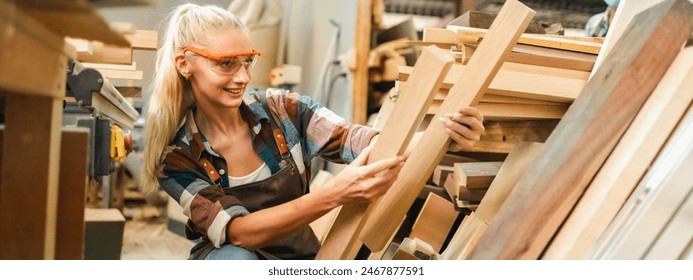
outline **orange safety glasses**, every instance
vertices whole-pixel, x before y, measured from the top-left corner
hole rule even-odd
[[[246,72],[250,72],[256,64],[261,53],[259,51],[253,50],[246,52],[227,54],[212,54],[193,47],[183,47],[183,53],[188,51],[205,58],[210,69],[215,72],[222,75],[235,75],[241,67],[245,68]]]

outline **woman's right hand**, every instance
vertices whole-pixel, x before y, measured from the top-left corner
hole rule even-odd
[[[370,164],[366,164],[372,145],[363,150],[359,156],[336,176],[332,181],[340,204],[351,202],[362,203],[370,203],[374,202],[385,193],[395,181],[406,159],[404,156],[393,157],[377,161]]]

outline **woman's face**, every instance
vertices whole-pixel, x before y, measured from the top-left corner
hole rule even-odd
[[[197,102],[199,106],[210,106],[218,108],[238,108],[242,102],[245,89],[251,78],[251,73],[244,67],[231,67],[238,70],[232,71],[219,69],[231,69],[227,66],[234,63],[241,64],[249,60],[248,56],[241,56],[220,60],[205,57],[190,51],[186,51],[185,57],[188,62],[190,73],[189,79]],[[249,37],[241,31],[232,29],[225,32],[215,35],[209,37],[208,45],[204,46],[192,46],[207,54],[218,55],[250,53],[251,49]]]

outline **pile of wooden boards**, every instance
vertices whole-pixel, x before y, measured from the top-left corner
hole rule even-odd
[[[533,13],[517,1],[507,1],[489,31],[459,27],[430,31],[448,34],[451,39],[424,37],[436,46],[426,46],[414,67],[399,67],[397,86],[391,93],[391,104],[383,106],[376,126],[382,129],[381,137],[411,137],[411,127],[424,132],[389,192],[365,211],[359,211],[357,225],[348,230],[328,233],[327,239],[343,246],[350,237],[347,251],[355,252],[362,242],[374,255],[381,255],[393,238],[410,206],[428,183],[446,187],[442,197],[429,195],[408,240],[427,243],[440,254],[440,259],[580,259],[589,258],[618,259],[661,258],[668,259],[691,258],[693,185],[682,173],[691,168],[693,114],[690,107],[693,96],[693,48],[681,48],[693,31],[693,4],[686,0],[668,0],[637,13],[627,5],[643,4],[636,1],[622,1],[611,31],[604,41],[521,34]],[[433,120],[460,107],[475,105],[484,113],[487,132],[477,146],[459,153],[466,158],[440,166],[450,140],[439,122],[416,118],[402,122],[403,116],[417,114],[422,103]],[[324,254],[321,259],[353,259],[354,254]],[[455,229],[457,211],[462,208],[470,212]],[[455,59],[451,65],[440,52]],[[555,108],[553,115],[539,108]],[[333,226],[344,229],[338,218]],[[355,215],[342,209],[339,215]],[[502,110],[492,111],[490,106],[500,106]],[[534,52],[522,52],[529,45]],[[412,92],[420,98],[413,102]]]

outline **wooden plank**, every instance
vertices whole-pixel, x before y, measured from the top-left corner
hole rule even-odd
[[[106,45],[100,42],[92,42],[92,53],[78,53],[77,58],[78,61],[83,62],[104,63],[132,65],[133,61],[133,52],[131,48],[127,47],[128,48],[117,47]]]
[[[571,103],[580,93],[586,84],[589,74],[588,72],[529,65],[520,65],[506,62],[488,87],[487,93],[504,96],[518,97],[567,103]],[[454,64],[449,73],[444,80],[442,88],[447,89],[451,88],[460,78],[462,74],[468,66],[460,64]],[[410,71],[408,67],[402,66],[398,68],[398,79],[405,82]]]
[[[519,181],[499,212],[496,220],[491,224],[470,257],[474,259],[537,259],[588,184],[670,65],[693,28],[693,5],[685,0],[665,2],[636,17],[638,25],[631,25],[615,48],[615,55],[607,57],[604,65],[590,81],[563,118],[549,138],[534,165],[528,169]]]
[[[86,190],[88,178],[87,169],[88,164],[89,130],[84,128],[66,128],[62,130],[58,199],[58,205],[56,239],[55,259],[60,260],[79,260],[84,259],[84,229],[85,231],[84,217],[86,197]]]
[[[143,71],[139,70],[132,71],[130,70],[125,70],[103,69],[98,69],[98,71],[106,78],[111,79],[115,79],[138,80],[142,80],[143,78]]]
[[[130,46],[129,42],[121,35],[113,31],[106,22],[90,4],[83,0],[61,1],[62,0],[42,1],[12,1],[27,14],[40,22],[54,33],[63,36],[99,41],[105,43],[120,46]]]
[[[3,228],[0,232],[0,259],[51,259],[55,257],[56,228],[58,193],[58,183],[61,141],[60,132],[62,121],[62,100],[50,97],[11,95],[6,97],[5,120],[5,129],[3,145],[0,193],[0,223]]]
[[[476,212],[479,217],[487,223],[490,223],[494,218],[519,179],[536,158],[544,144],[541,143],[521,141],[515,144],[514,147],[500,168],[495,178],[481,202]]]
[[[486,222],[479,218],[476,212],[472,212],[469,216],[465,217],[452,238],[447,248],[441,255],[441,259],[448,260],[460,260],[465,259],[485,230],[488,226]]]
[[[518,104],[513,104],[491,103],[480,102],[476,106],[484,116],[484,119],[489,121],[496,120],[552,120],[550,119],[558,120],[562,118],[570,106],[566,104],[554,105]],[[428,109],[426,114],[434,114],[438,112],[443,101],[441,100],[434,100],[430,107]]]
[[[609,25],[609,28],[605,37],[605,39],[594,65],[592,72],[593,74],[597,70],[614,47],[616,43],[622,36],[625,30],[631,22],[635,15],[646,9],[651,7],[664,1],[665,0],[653,0],[649,1],[633,0],[620,0],[613,18]]]
[[[14,94],[19,93],[33,95],[60,97],[65,96],[65,72],[68,57],[64,55],[64,48],[66,44],[64,38],[53,33],[35,19],[27,15],[23,11],[16,7],[14,2],[0,1],[0,37],[3,41],[0,45],[0,65],[4,65],[0,71],[0,90],[7,94]]]
[[[472,163],[455,163],[453,173],[459,184],[469,189],[488,189],[498,172],[503,163],[504,162],[474,162]]]
[[[693,99],[693,64],[693,47],[682,50],[629,127],[580,200],[548,248],[543,258],[548,259],[584,259],[596,243],[597,239],[620,209],[656,157],[661,147],[672,132]]]
[[[518,43],[528,45],[546,47],[557,49],[573,51],[586,53],[597,54],[599,53],[602,44],[597,42],[589,42],[581,40],[575,40],[561,36],[562,37],[554,36],[550,36],[538,34],[524,34],[518,39]],[[446,29],[454,31],[463,36],[470,36],[480,38],[485,38],[487,31],[486,29],[469,27],[448,25]]]
[[[369,86],[369,79],[368,58],[371,47],[372,21],[373,13],[372,9],[373,5],[373,0],[357,0],[356,22],[354,45],[356,59],[354,73],[353,88],[352,123],[359,124],[365,124],[367,119],[368,98]]]
[[[609,226],[605,231],[588,258],[605,259],[640,259],[644,257],[647,251],[668,222],[676,212],[684,203],[686,198],[693,190],[690,172],[693,168],[693,113],[692,108],[663,148],[658,157]]]
[[[451,166],[441,165],[437,165],[435,169],[432,176],[431,177],[431,181],[434,185],[438,186],[442,186],[444,185],[448,175],[452,173],[453,171],[453,167]]]
[[[392,232],[396,230],[397,222],[406,212],[437,164],[442,158],[450,142],[450,138],[441,122],[433,121],[427,128],[418,144],[420,148],[412,152],[392,187],[384,196],[367,222],[361,235],[361,240],[373,251],[380,251],[386,246],[387,238]],[[505,57],[534,14],[532,10],[515,0],[508,0],[503,6],[486,39],[481,43],[476,55],[469,61],[467,74],[461,76],[459,81],[451,88],[450,93],[433,120],[441,118],[447,113],[455,112],[459,107],[475,105],[486,90],[500,68]]]
[[[463,151],[477,153],[481,152],[492,153],[502,153],[507,154],[511,152],[516,144],[521,141],[539,142],[544,143],[549,136],[558,124],[558,120],[533,120],[531,121],[485,121],[484,125],[486,129],[485,133],[481,136],[481,140],[471,148],[462,149]]]
[[[408,92],[401,92],[396,104],[368,158],[369,163],[390,157],[403,154],[410,141],[424,116],[425,110],[432,100],[434,95],[439,89],[443,79],[453,62],[453,58],[443,51],[433,47],[426,47],[417,61],[413,71]],[[357,236],[363,227],[365,219],[377,203],[370,205],[363,203],[344,204],[327,236],[323,245],[317,255],[316,259],[353,259],[362,245]]]
[[[674,215],[648,251],[644,258],[648,260],[671,260],[680,259],[693,239],[693,211],[693,194],[689,193],[687,199]]]
[[[423,205],[419,214],[412,227],[409,238],[414,239],[419,239],[425,242],[431,246],[435,252],[439,252],[453,225],[458,215],[453,204],[444,198],[430,192]]]
[[[388,94],[388,98],[385,98],[383,104],[382,104],[377,116],[372,125],[372,127],[381,131],[384,126],[391,113],[395,103],[394,100],[399,93],[395,91],[395,88],[393,87]]]
[[[322,244],[324,240],[337,215],[341,208],[341,205],[321,217],[310,223],[310,226]],[[317,191],[323,188],[327,182],[331,180],[334,176],[329,172],[324,170],[320,170],[314,177],[311,183],[311,191]]]
[[[134,62],[128,65],[120,64],[97,63],[92,63],[85,62],[81,63],[83,67],[88,68],[93,68],[99,70],[103,69],[116,70],[127,70],[132,71],[137,70],[137,64],[138,63]]]
[[[518,44],[513,49],[507,60],[509,62],[534,65],[558,68],[591,72],[594,67],[597,56],[593,54],[588,54],[584,53],[560,50],[542,47]]]
[[[131,49],[143,50],[156,51],[158,47],[158,32],[155,30],[135,30],[134,32],[124,35],[125,39],[131,44]]]
[[[461,183],[457,177],[452,174],[448,174],[448,177],[445,181],[444,187],[448,192],[452,194],[453,200],[472,201],[481,201],[483,197],[486,192],[486,189],[475,189],[471,190]]]

